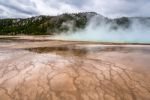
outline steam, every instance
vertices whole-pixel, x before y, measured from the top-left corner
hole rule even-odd
[[[81,30],[79,29],[75,32],[72,31],[72,29],[69,29],[69,31],[65,33],[60,34],[53,37],[54,39],[65,40],[83,41],[90,41],[107,42],[117,42],[138,43],[150,43],[150,19],[146,19],[132,18],[128,19],[130,20],[130,24],[129,27],[124,28],[120,25],[116,25],[113,21],[111,22],[107,22],[107,21],[104,17],[100,16],[96,17],[94,17],[90,20],[85,29]],[[69,26],[71,28],[74,26],[70,25],[70,21],[68,24],[66,23],[64,24]],[[118,27],[116,28],[118,29],[113,29],[114,26]]]

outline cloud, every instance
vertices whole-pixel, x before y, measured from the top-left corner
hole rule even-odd
[[[27,1],[29,2],[23,2],[20,0],[1,0],[0,3],[0,8],[3,12],[0,16],[3,17],[27,17],[35,15],[38,15],[39,14],[37,10],[36,9],[35,4],[34,6],[34,2],[32,2],[29,0]]]
[[[149,11],[150,7],[150,3],[149,0],[0,0],[0,17],[27,17],[41,15],[55,15],[68,12],[70,13],[74,12],[89,11],[94,11],[108,17],[112,17],[129,16],[150,16],[150,12]]]

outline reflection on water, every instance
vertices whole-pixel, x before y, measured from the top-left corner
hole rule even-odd
[[[0,37],[0,42],[3,43],[8,43],[12,42],[18,38],[16,37]]]
[[[98,51],[105,52],[113,52],[111,51],[118,52],[122,52],[126,53],[131,52],[145,52],[150,53],[150,47],[133,47],[119,46],[104,46],[106,47],[102,46],[104,47],[97,47],[91,50],[93,51],[97,51],[98,53]]]
[[[6,40],[17,39],[19,37],[0,37],[0,40]]]
[[[0,42],[5,43],[18,42],[36,42],[49,41],[49,40],[44,39],[46,40],[34,39],[22,39],[18,37],[0,37]]]
[[[27,50],[38,53],[47,53],[51,52],[52,53],[53,52],[57,54],[64,55],[71,55],[78,56],[82,56],[86,55],[88,51],[85,49],[76,48],[72,47],[62,46],[58,46],[60,47],[45,47],[31,48],[25,50]]]
[[[85,46],[81,47],[83,46],[73,46],[67,45],[69,46],[59,46],[49,47],[45,47],[29,48],[25,50],[28,50],[32,52],[41,53],[54,53],[62,55],[69,55],[80,56],[84,56],[88,54],[86,53],[91,53],[106,52],[121,52],[125,53],[132,52],[139,52],[150,53],[150,47],[133,47],[117,46],[101,46],[103,45],[99,46],[89,47],[88,46],[84,47]]]

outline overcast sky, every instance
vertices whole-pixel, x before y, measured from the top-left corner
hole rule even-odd
[[[89,11],[93,11],[108,17],[112,17],[129,16],[150,16],[150,0],[0,0],[0,16],[1,18],[12,17],[28,17],[40,15],[57,15],[63,13],[69,12],[70,13],[74,12]]]

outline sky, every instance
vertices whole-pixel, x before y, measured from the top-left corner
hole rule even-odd
[[[113,17],[111,18],[126,16],[130,16],[128,17],[134,16],[138,16],[146,17],[150,16],[150,0],[0,0],[0,18],[20,18],[42,15],[56,15],[64,13],[68,13],[85,12],[92,12],[90,11],[96,12],[107,17]]]

